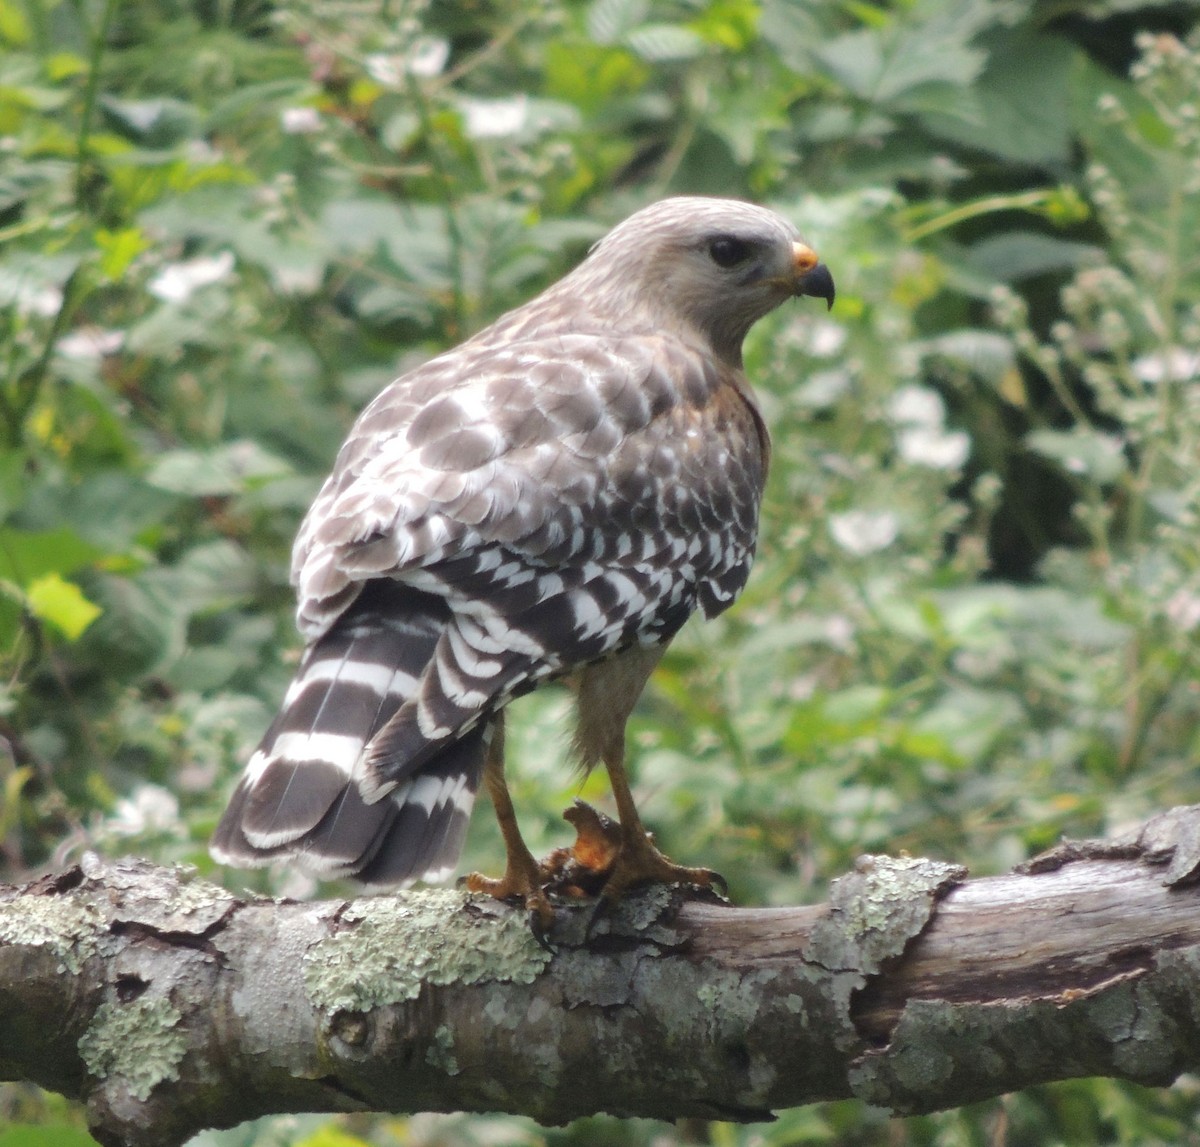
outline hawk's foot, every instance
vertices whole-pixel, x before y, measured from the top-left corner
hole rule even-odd
[[[503,877],[491,878],[477,872],[468,874],[462,881],[468,891],[486,894],[503,901],[517,900],[523,903],[531,930],[539,943],[545,945],[545,937],[553,922],[554,912],[544,889],[540,869],[535,865],[531,868],[518,867],[510,863]]]
[[[723,895],[727,892],[727,883],[723,876],[711,869],[677,865],[655,847],[649,834],[643,834],[639,841],[626,841],[602,890],[603,898],[610,901],[618,900],[633,888],[648,884],[684,884],[717,891]]]
[[[543,874],[551,891],[575,897],[598,895],[612,902],[636,886],[653,883],[682,884],[725,890],[726,881],[711,869],[680,866],[672,862],[655,847],[651,835],[641,830],[627,834],[618,823],[584,802],[578,800],[562,815],[576,828],[577,838],[571,849],[558,850],[543,862]]]

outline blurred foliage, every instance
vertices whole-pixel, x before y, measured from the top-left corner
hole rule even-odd
[[[999,871],[1068,833],[1097,834],[1198,796],[1200,577],[1200,46],[1188,33],[1197,5],[1108,0],[845,0],[439,0],[438,4],[341,0],[0,0],[0,865],[10,881],[93,848],[189,862],[233,887],[311,892],[294,874],[215,872],[204,845],[236,774],[283,692],[297,655],[287,571],[292,534],[357,410],[396,372],[454,342],[559,276],[611,222],[664,193],[711,193],[755,198],[794,218],[837,275],[839,302],[830,316],[796,304],[759,325],[746,354],[777,444],[758,567],[742,603],[718,622],[684,630],[633,722],[634,764],[645,815],[671,854],[723,870],[739,903],[809,902],[862,851],[909,849]],[[786,1112],[774,1125],[690,1127],[596,1119],[552,1131],[513,1118],[277,1119],[197,1139],[197,1145],[671,1144],[701,1136],[718,1145],[1196,1143],[1197,1086],[1188,1079],[1165,1091],[1073,1081],[930,1118],[895,1121],[849,1102]],[[517,805],[535,851],[563,842],[559,812],[580,790],[562,762],[566,697],[553,688],[517,704],[510,752]],[[74,1141],[80,1113],[32,1088],[0,1090],[4,1145]],[[502,848],[486,808],[476,817],[464,867],[496,868]],[[581,795],[606,800],[603,778],[591,777]]]

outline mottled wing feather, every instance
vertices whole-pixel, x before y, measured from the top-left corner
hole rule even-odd
[[[574,334],[440,358],[392,384],[364,412],[302,528],[293,557],[302,626],[310,636],[322,632],[343,609],[347,588],[379,576],[405,577],[411,570],[437,571],[444,562],[464,571],[464,557],[496,562],[495,549],[505,551],[498,570],[512,561],[553,568],[584,562],[629,566],[671,556],[700,531],[709,533],[708,550],[686,559],[695,581],[747,572],[765,465],[765,436],[756,413],[731,370],[676,340],[649,335],[632,338]]]

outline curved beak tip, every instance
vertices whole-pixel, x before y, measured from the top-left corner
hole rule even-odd
[[[827,310],[832,308],[836,293],[834,281],[831,273],[826,265],[817,262],[798,277],[795,292],[796,296],[810,296],[824,299],[827,303]]]

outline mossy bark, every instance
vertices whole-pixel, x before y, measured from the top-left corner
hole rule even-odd
[[[198,1129],[280,1111],[505,1110],[556,1123],[596,1112],[668,1118],[762,1119],[778,1108],[853,1095],[900,1112],[931,1111],[1051,1079],[1104,1074],[1164,1085],[1200,1061],[1200,898],[1161,830],[1118,845],[1074,846],[1034,871],[968,882],[958,868],[928,861],[869,857],[833,885],[829,904],[795,909],[736,909],[655,887],[596,917],[585,904],[560,909],[547,948],[536,942],[519,913],[486,898],[446,891],[310,904],[239,898],[177,870],[95,860],[22,888],[0,889],[0,1077],[30,1080],[86,1101],[93,1132],[104,1144],[179,1144]]]

